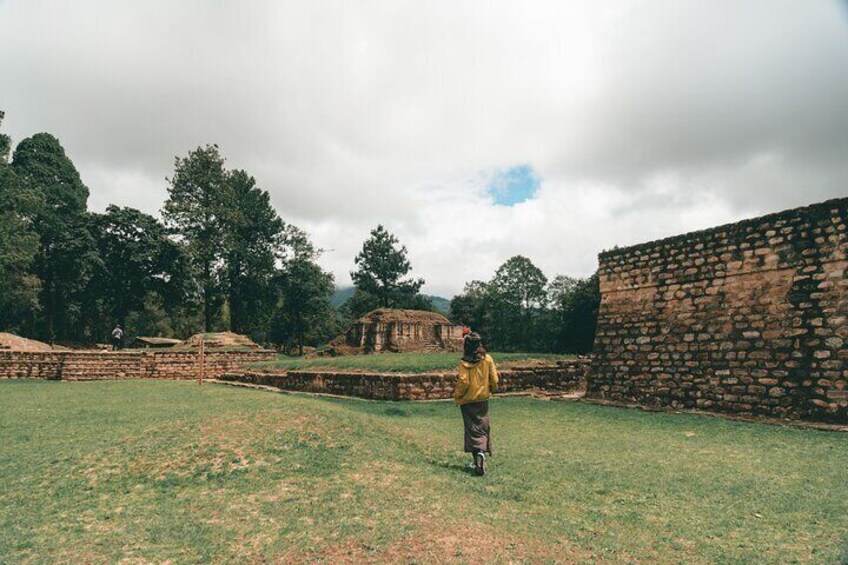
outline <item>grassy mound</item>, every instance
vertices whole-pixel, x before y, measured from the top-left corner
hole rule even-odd
[[[435,353],[389,353],[353,356],[305,358],[295,358],[280,356],[277,360],[252,364],[250,368],[274,370],[328,370],[374,372],[397,372],[420,373],[435,371],[446,371],[456,369],[461,355],[455,352],[437,352]],[[498,365],[506,367],[512,364],[531,361],[554,361],[571,358],[568,356],[549,354],[519,353],[491,353]]]
[[[734,422],[713,418],[514,398],[492,401],[495,454],[486,478],[471,477],[461,450],[462,429],[458,409],[446,403],[399,403],[332,400],[182,382],[120,381],[91,383],[0,382],[0,563],[143,563],[363,562],[702,563],[839,563],[845,538],[848,435]]]

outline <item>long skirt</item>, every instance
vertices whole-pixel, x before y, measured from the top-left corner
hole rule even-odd
[[[460,408],[462,413],[464,425],[464,451],[471,453],[481,451],[491,454],[492,450],[492,446],[490,424],[488,413],[488,401],[483,401],[461,405]]]

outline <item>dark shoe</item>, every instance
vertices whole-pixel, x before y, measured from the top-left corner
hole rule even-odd
[[[485,456],[482,452],[480,453],[475,453],[474,458],[474,471],[477,476],[483,476],[485,473]]]

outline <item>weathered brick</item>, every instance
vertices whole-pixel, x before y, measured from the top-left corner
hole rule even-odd
[[[848,413],[838,387],[848,362],[848,237],[845,227],[848,216],[848,197],[837,200],[600,254],[599,264],[602,299],[597,331],[607,339],[596,340],[588,396],[666,406],[695,405],[716,410],[741,410],[781,417],[824,419],[848,423]],[[626,335],[642,336],[637,350],[628,349]],[[832,391],[837,391],[836,400],[824,401]],[[713,404],[704,403],[704,395],[712,395]],[[665,375],[662,379],[644,377],[657,374]]]

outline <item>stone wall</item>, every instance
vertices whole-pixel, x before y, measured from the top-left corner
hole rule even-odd
[[[199,370],[199,360],[197,352],[153,351],[146,350],[110,352],[76,351],[27,352],[15,351],[0,351],[0,378],[33,378],[53,380],[101,380],[150,378],[197,379]],[[216,378],[227,371],[231,371],[249,363],[275,359],[275,352],[266,350],[246,351],[214,351],[206,353],[204,363],[205,377]]]
[[[726,411],[848,423],[848,321],[847,237],[848,199],[839,199],[711,229],[602,253],[599,258],[601,300],[588,397],[632,403]]]
[[[351,373],[328,371],[303,371],[269,372],[241,370],[223,375],[221,380],[270,386],[291,391],[332,394],[378,400],[431,400],[451,398],[456,377],[455,372],[438,372],[418,374],[366,373]],[[570,392],[583,389],[590,362],[584,358],[548,366],[516,367],[499,371],[500,383],[498,393],[510,393],[540,390],[555,392]]]

